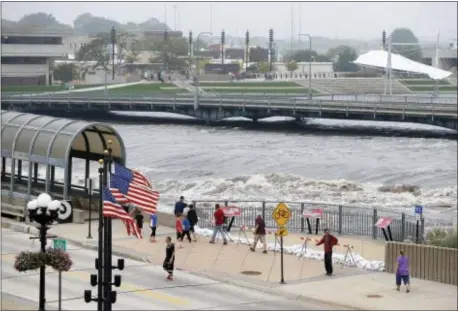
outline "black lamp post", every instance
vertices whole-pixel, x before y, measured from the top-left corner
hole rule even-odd
[[[116,79],[115,78],[115,54],[116,36],[116,30],[114,26],[113,26],[110,32],[112,48],[112,80]]]
[[[46,252],[47,232],[50,226],[58,217],[58,213],[60,206],[60,201],[56,200],[53,201],[50,195],[46,193],[42,193],[36,199],[31,201],[27,204],[27,208],[30,221],[34,221],[41,225],[37,228],[39,229],[40,250],[43,254]],[[42,265],[40,268],[39,297],[39,311],[44,311],[46,299],[45,298],[45,270],[46,266]]]

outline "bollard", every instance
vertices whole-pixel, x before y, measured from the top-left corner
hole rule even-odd
[[[373,210],[373,225],[372,230],[373,228],[373,234],[372,232],[373,239],[377,239],[377,227],[375,225],[377,222],[378,217],[377,213],[377,209],[375,207]]]

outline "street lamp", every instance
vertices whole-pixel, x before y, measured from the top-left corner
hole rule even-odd
[[[311,56],[312,50],[312,37],[308,34],[299,34],[299,37],[304,36],[308,37],[309,41],[309,75],[308,73],[309,79],[309,83],[308,96],[310,100],[312,97],[312,90],[311,83],[312,79],[311,75],[312,69],[311,71],[312,65],[312,54]]]
[[[196,111],[198,106],[199,100],[199,80],[198,76],[199,72],[198,63],[198,56],[196,53],[196,66],[195,85],[195,90],[196,94],[194,108]],[[210,32],[201,32],[197,35],[197,39],[196,48],[197,52],[199,52],[199,48],[200,38],[201,35],[212,35],[212,33]]]
[[[58,217],[58,212],[61,205],[59,200],[52,200],[50,195],[46,193],[42,193],[34,200],[28,202],[27,209],[30,221],[34,221],[41,225],[37,228],[39,229],[40,250],[41,254],[46,252],[47,233],[49,227]],[[39,298],[39,311],[45,311],[45,270],[46,266],[44,264],[40,266]]]

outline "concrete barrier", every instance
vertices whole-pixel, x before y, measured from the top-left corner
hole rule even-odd
[[[390,242],[386,244],[385,259],[385,271],[391,273],[396,273],[396,260],[400,250],[404,250],[405,255],[408,257],[410,266],[410,276],[413,277],[453,285],[458,285],[458,250],[456,249],[417,244],[394,242]]]
[[[174,228],[176,219],[174,215],[170,213],[168,213],[157,211],[157,216],[158,226],[165,226]],[[150,218],[149,214],[143,213],[144,219],[144,223],[145,221],[148,225],[149,227]]]

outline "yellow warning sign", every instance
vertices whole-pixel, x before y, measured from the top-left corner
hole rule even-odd
[[[283,227],[279,228],[278,227],[276,234],[276,235],[281,237],[283,236],[287,236],[289,233],[287,229]]]
[[[289,220],[291,216],[291,213],[289,209],[286,204],[281,202],[277,206],[274,210],[272,214],[272,217],[276,223],[279,227],[284,227],[285,225]]]

